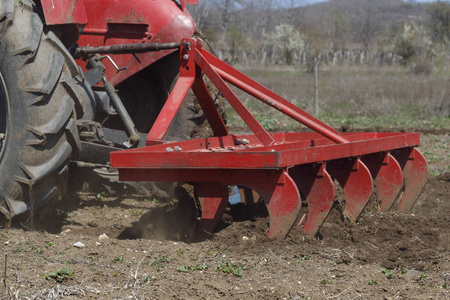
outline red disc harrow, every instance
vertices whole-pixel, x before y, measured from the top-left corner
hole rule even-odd
[[[355,221],[366,206],[376,184],[380,211],[395,209],[402,211],[410,210],[419,196],[428,179],[428,166],[424,157],[416,148],[420,142],[418,133],[340,133],[254,81],[201,48],[200,40],[186,39],[181,42],[181,59],[180,76],[170,96],[147,137],[146,147],[115,152],[111,153],[111,166],[119,170],[120,179],[124,181],[171,181],[192,183],[201,205],[202,217],[197,227],[197,238],[201,238],[206,233],[212,233],[225,210],[228,202],[228,186],[233,185],[250,188],[258,193],[266,203],[270,218],[269,237],[285,237],[294,226],[299,226],[307,235],[316,235],[334,204],[335,194],[334,181],[338,182],[343,189],[346,203],[345,214],[351,220]],[[214,133],[215,137],[177,142],[166,142],[162,141],[189,89],[193,90]],[[235,86],[314,131],[310,133],[268,133],[231,90],[227,83]],[[209,78],[252,131],[254,135],[235,135],[229,133],[203,81],[203,73]],[[307,208],[302,209],[301,194],[307,202]],[[248,201],[247,205],[253,205],[254,201]]]

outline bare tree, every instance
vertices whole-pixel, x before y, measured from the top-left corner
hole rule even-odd
[[[212,6],[211,1],[204,0],[200,0],[198,4],[194,5],[189,5],[188,8],[189,12],[193,17],[196,23],[197,27],[202,28],[204,27],[207,21],[211,11],[212,10]]]
[[[381,20],[375,18],[374,9],[368,5],[365,7],[359,9],[358,13],[358,17],[354,19],[352,26],[353,35],[356,42],[360,43],[364,48],[365,50],[369,51],[369,47],[381,29]]]
[[[346,12],[338,6],[337,7],[329,9],[326,16],[325,20],[327,36],[331,43],[332,48],[334,52],[345,49],[347,43],[349,27],[349,20]]]

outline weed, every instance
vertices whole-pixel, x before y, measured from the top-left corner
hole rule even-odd
[[[129,210],[132,215],[135,216],[141,216],[144,212],[144,210],[143,209],[131,208]]]
[[[100,254],[96,252],[91,253],[88,255],[91,255],[90,258],[92,261],[98,261],[100,258]]]
[[[332,282],[332,280],[330,279],[325,279],[320,282],[323,284],[331,284]]]
[[[394,278],[393,277],[393,273],[389,270],[385,268],[381,268],[381,272],[386,275],[388,279]]]
[[[142,278],[143,282],[146,283],[150,282],[151,280],[151,278],[147,276],[146,276]]]
[[[210,266],[211,265],[198,265],[196,266],[182,266],[177,268],[177,270],[178,272],[189,273],[192,271],[199,271],[208,270]]]
[[[295,263],[297,263],[297,264],[301,262],[301,261],[310,260],[310,257],[305,255],[300,255],[302,256],[295,255],[296,261],[295,259]]]
[[[407,274],[408,272],[408,271],[405,267],[399,266],[396,268],[401,274]]]
[[[433,176],[438,176],[442,175],[442,172],[438,170],[431,170],[430,169],[429,174]]]
[[[240,266],[227,262],[225,263],[219,263],[217,269],[216,267],[216,271],[220,271],[227,274],[232,274],[238,277],[242,277],[243,275],[244,266]]]
[[[447,282],[443,284],[442,287],[442,288],[447,289],[448,287],[448,283]]]
[[[170,263],[172,258],[167,255],[164,255],[156,259],[155,260],[154,262],[149,265],[153,266],[158,265],[165,263]]]
[[[427,275],[423,273],[421,273],[418,278],[419,280],[423,280],[427,278]]]
[[[42,253],[42,249],[39,247],[37,248],[35,248],[34,254],[41,254]]]
[[[185,250],[181,248],[177,250],[177,253],[180,254],[184,254]]]
[[[46,248],[50,247],[56,244],[52,242],[47,242],[45,245]]]
[[[338,273],[334,276],[337,278],[339,278],[345,276],[345,274],[343,273]]]
[[[153,266],[154,266],[156,271],[158,272],[162,270],[161,269],[165,268],[165,263],[170,263],[172,259],[168,255],[164,255],[156,259],[150,264],[148,265]]]
[[[120,262],[124,262],[125,258],[124,256],[118,256],[120,257],[115,257],[112,261],[112,263]]]
[[[198,259],[198,257],[195,257],[191,258],[191,261],[197,261]]]
[[[369,285],[376,286],[374,285],[378,285],[378,282],[373,280],[369,280]]]
[[[70,271],[68,267],[64,267],[66,268],[60,268],[58,269],[54,272],[47,273],[44,275],[44,279],[48,280],[53,279],[56,281],[61,283],[73,278],[74,272],[72,271]]]
[[[211,250],[207,252],[207,255],[211,255],[209,256],[213,255],[213,251]]]
[[[94,196],[94,200],[97,201],[101,201],[103,198],[105,194],[105,192],[101,192],[103,193],[99,193]]]
[[[173,211],[177,208],[178,204],[178,199],[173,199],[169,202],[169,206],[167,210],[169,212]]]
[[[99,224],[95,221],[92,221],[88,223],[88,226],[93,227],[97,227],[98,225]]]
[[[111,275],[114,277],[118,277],[118,272],[115,272]]]
[[[24,249],[23,248],[20,244],[19,246],[18,246],[12,250],[14,251],[12,252],[21,253],[22,253]]]

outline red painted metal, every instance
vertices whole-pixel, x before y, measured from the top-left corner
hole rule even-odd
[[[305,233],[311,236],[316,236],[334,204],[335,192],[333,180],[326,170],[326,163],[314,163],[312,164],[298,165],[289,170],[289,174],[292,176],[301,192],[305,197],[308,204],[308,211],[305,223],[298,224]]]
[[[213,83],[227,100],[230,104],[246,123],[248,126],[255,134],[262,143],[267,146],[273,144],[273,140],[265,129],[261,125],[251,113],[242,103],[230,88],[226,84],[224,81],[204,58],[201,53],[197,51],[195,54],[195,61],[202,70],[210,79]]]
[[[376,185],[380,211],[389,211],[397,198],[401,189],[403,186],[403,176],[401,167],[394,157],[387,152],[382,152],[377,154],[367,155],[362,158],[363,162],[369,169],[373,178],[374,178]]]
[[[246,184],[246,186],[256,191],[264,200],[266,204],[270,219],[270,225],[268,235],[270,238],[274,237],[285,238],[293,227],[298,217],[301,207],[300,193],[293,179],[285,172],[283,172],[278,181],[271,184]]]
[[[393,155],[400,165],[403,171],[403,174],[405,189],[403,194],[399,201],[397,210],[401,211],[409,211],[414,205],[421,193],[428,180],[429,173],[428,169],[428,165],[423,155],[415,148],[409,147],[411,148],[398,149],[392,152]]]
[[[172,92],[166,102],[166,104],[158,116],[150,132],[147,137],[146,145],[150,145],[154,143],[157,143],[163,139],[170,125],[174,118],[176,113],[183,102],[188,92],[194,83],[196,77],[195,72],[196,68],[194,60],[188,58],[195,53],[190,47],[183,47],[182,51],[180,51],[181,61],[180,74]]]
[[[351,221],[356,221],[369,201],[371,194],[372,194],[373,184],[371,175],[367,167],[363,164],[359,158],[349,157],[350,158],[329,161],[327,164],[327,170],[333,178],[335,178],[343,188],[346,204],[344,213]]]
[[[401,186],[403,173],[405,184],[405,192],[397,207],[402,210],[412,206],[426,182],[428,171],[426,161],[415,148],[420,142],[418,133],[339,133],[230,67],[202,49],[195,39],[185,39],[182,43],[180,77],[170,97],[147,138],[147,147],[111,153],[111,165],[119,170],[120,181],[186,181],[198,186],[200,194],[207,190],[208,195],[202,195],[202,209],[206,210],[205,221],[200,222],[200,228],[211,230],[218,221],[224,210],[226,185],[236,185],[250,188],[259,193],[267,205],[270,217],[269,237],[285,237],[298,219],[301,207],[300,190],[306,198],[308,205],[308,215],[301,218],[302,229],[307,234],[316,235],[328,215],[334,200],[334,185],[332,177],[338,181],[343,188],[346,201],[346,215],[353,221],[357,219],[367,204],[373,189],[372,175],[378,185],[381,210],[388,210],[392,205]],[[194,90],[214,131],[215,137],[202,139],[165,143],[162,139],[189,87]],[[230,89],[225,81],[233,84],[317,132],[311,133],[267,133]],[[229,134],[213,104],[202,78],[204,72],[249,126],[255,135],[237,135]],[[211,189],[206,187],[211,184]]]
[[[202,215],[201,221],[198,223],[194,233],[194,240],[199,241],[211,236],[225,211],[228,201],[228,189],[226,185],[225,186],[219,183],[196,183],[194,186],[196,196],[200,202]]]
[[[183,11],[175,1],[158,1],[136,0],[119,1],[109,0],[83,0],[87,18],[87,23],[78,41],[78,45],[95,47],[119,44],[140,43],[163,43],[178,42],[183,38],[193,36],[195,29],[195,23],[187,11]],[[119,67],[127,67],[127,70],[117,73],[113,66],[107,66],[106,76],[112,84],[116,85],[138,72],[144,69],[159,59],[173,52],[175,50],[165,50],[158,52],[136,54],[140,62],[130,54],[118,55],[111,55],[111,57]],[[86,62],[79,60],[79,64],[84,67]],[[45,0],[50,3],[60,1],[54,0]]]
[[[197,4],[198,2],[198,0],[180,0],[180,1],[183,11],[186,11],[186,4],[190,5]]]
[[[221,117],[207,88],[205,83],[202,78],[202,73],[198,66],[196,66],[196,79],[192,87],[194,94],[206,116],[215,136],[224,136],[228,135],[228,131]]]
[[[281,97],[230,66],[211,54],[200,48],[201,53],[205,56],[216,72],[226,81],[255,97],[258,100],[280,111],[307,126],[313,126],[310,128],[316,128],[323,131],[325,133],[333,140],[338,143],[346,143],[347,141],[338,136],[337,137],[338,132],[326,124],[315,118]]]
[[[63,24],[87,24],[88,20],[87,18],[86,9],[84,4],[84,0],[40,0],[45,18],[46,24],[50,25]]]

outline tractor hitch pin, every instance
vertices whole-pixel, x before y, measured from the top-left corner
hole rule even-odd
[[[191,43],[188,41],[184,41],[183,44],[183,46],[187,48],[189,52],[191,49]]]

